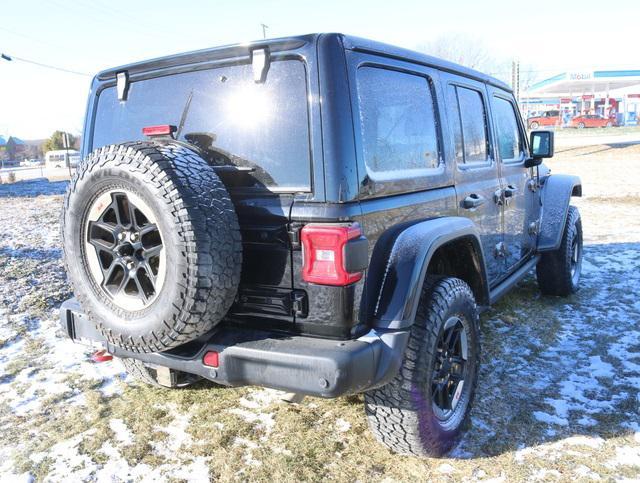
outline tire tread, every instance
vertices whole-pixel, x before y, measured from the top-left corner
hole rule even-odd
[[[435,435],[421,428],[419,413],[422,409],[416,404],[412,391],[413,383],[428,380],[428,366],[420,363],[435,357],[430,348],[438,336],[438,329],[445,321],[443,317],[451,300],[460,295],[472,301],[474,315],[472,323],[479,334],[476,304],[471,289],[464,281],[454,278],[444,278],[428,276],[424,284],[414,324],[412,328],[400,371],[390,383],[365,393],[365,408],[370,428],[377,440],[396,453],[418,456],[440,456],[448,451],[455,444],[455,440],[444,442]],[[476,373],[473,378],[473,386],[477,381],[477,369],[479,365],[479,349],[476,353]],[[472,403],[474,388],[472,386],[471,397],[467,410],[467,418]]]
[[[71,274],[68,245],[75,241],[65,239],[67,218],[80,184],[89,182],[90,175],[102,169],[117,167],[139,177],[158,190],[162,204],[171,214],[175,229],[181,240],[178,248],[187,264],[182,273],[182,279],[174,282],[179,285],[180,295],[174,302],[170,317],[163,320],[160,328],[143,336],[134,337],[114,330],[93,311],[82,282],[69,278],[77,298],[89,317],[109,342],[121,348],[135,352],[160,352],[193,340],[207,332],[224,317],[234,300],[239,283],[242,261],[242,246],[238,221],[232,202],[224,185],[211,166],[195,152],[177,143],[140,141],[107,146],[97,149],[80,164],[68,187],[64,200],[62,222],[62,240],[66,271]],[[125,313],[120,309],[118,315]],[[215,262],[212,253],[216,253]]]

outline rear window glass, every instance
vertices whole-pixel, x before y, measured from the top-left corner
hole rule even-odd
[[[433,99],[428,79],[420,76],[372,67],[363,67],[358,70],[357,78],[364,156],[366,167],[371,177],[375,180],[407,178],[429,173],[425,171],[439,166],[439,157]]]
[[[115,87],[106,88],[99,95],[92,145],[93,149],[106,145],[144,139],[142,128],[146,126],[169,124],[177,126],[184,120],[179,139],[196,144],[205,150],[213,164],[254,168],[250,175],[252,186],[292,190],[308,190],[310,186],[310,156],[305,64],[296,60],[271,62],[265,83],[255,83],[251,65],[237,65],[160,77],[131,83],[127,101],[118,101]]]

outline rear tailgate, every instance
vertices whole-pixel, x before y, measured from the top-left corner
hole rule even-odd
[[[84,149],[94,149],[106,145],[144,139],[142,130],[145,126],[176,125],[176,139],[198,148],[202,156],[213,165],[227,187],[237,212],[243,240],[243,267],[238,296],[227,318],[236,322],[251,322],[272,328],[292,329],[295,320],[293,303],[297,296],[293,288],[291,261],[291,245],[288,234],[289,219],[294,193],[311,193],[311,137],[309,131],[309,81],[308,66],[301,56],[273,54],[265,79],[256,83],[250,56],[188,69],[179,65],[161,70],[129,74],[126,99],[119,99],[117,86],[111,81],[96,88],[95,108],[88,128],[92,137]]]
[[[291,245],[288,232],[290,206],[294,200],[291,194],[257,193],[232,193],[232,197],[239,219],[243,243],[243,266],[240,286],[236,302],[232,307],[228,316],[230,320],[249,322],[254,321],[264,326],[266,317],[273,319],[271,327],[280,325],[285,330],[294,322],[292,269],[291,262]]]

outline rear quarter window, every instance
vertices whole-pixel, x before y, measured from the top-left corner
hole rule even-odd
[[[141,129],[146,126],[165,124],[179,126],[182,118],[184,122],[178,138],[203,148],[212,164],[252,167],[249,186],[288,191],[307,191],[311,189],[311,161],[305,64],[297,60],[272,61],[265,83],[254,83],[251,65],[236,65],[170,75],[132,82],[125,102],[118,101],[115,86],[104,89],[99,94],[92,141],[92,150],[106,145],[145,139]]]
[[[430,174],[440,163],[433,96],[429,80],[422,76],[374,67],[360,67],[357,72],[358,95],[363,155],[368,176],[375,181],[413,178]]]

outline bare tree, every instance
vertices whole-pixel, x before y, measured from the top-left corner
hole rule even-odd
[[[495,68],[496,64],[489,54],[485,45],[481,40],[463,33],[448,33],[439,36],[432,40],[418,46],[418,50],[433,56],[445,59],[467,67],[483,71],[490,71]]]
[[[497,78],[511,85],[512,81],[512,59],[496,59],[489,54],[489,50],[481,39],[462,33],[456,33],[452,32],[438,36],[432,40],[418,46],[418,50],[435,57],[442,58],[461,65],[481,71]],[[519,92],[527,91],[539,78],[539,73],[530,65],[521,64],[519,78]]]

